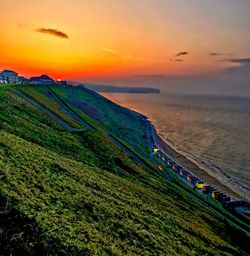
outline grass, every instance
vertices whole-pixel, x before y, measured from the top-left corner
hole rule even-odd
[[[90,130],[74,133],[67,132],[40,111],[10,90],[0,86],[0,242],[1,254],[8,255],[163,255],[247,255],[248,250],[249,238],[231,227],[207,207],[197,201],[193,201],[188,194],[166,182],[161,176],[149,172],[134,162],[107,137],[100,131]]]

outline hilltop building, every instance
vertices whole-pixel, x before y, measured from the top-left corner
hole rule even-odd
[[[46,84],[50,85],[52,84],[56,84],[56,82],[51,78],[49,76],[45,74],[42,75],[37,77],[31,77],[29,80],[30,83],[33,84]]]
[[[59,79],[56,81],[54,80],[46,74],[40,75],[42,76],[32,77],[29,79],[25,77],[21,76],[19,76],[17,72],[10,70],[2,70],[4,71],[0,72],[0,84],[8,84],[12,83],[19,84],[35,84],[54,85],[67,85],[67,82],[64,80]]]
[[[15,72],[11,70],[2,70],[4,71],[0,72],[0,83],[18,83],[18,73]]]
[[[4,78],[6,77],[1,76],[1,73],[0,76],[0,84],[3,84],[8,83],[6,79]]]
[[[65,80],[57,79],[56,84],[61,85],[67,85],[67,81]]]
[[[4,71],[0,72],[0,84],[6,83],[5,84],[11,83],[20,84],[27,84],[29,83],[29,79],[26,78],[22,76],[19,76],[17,72],[10,70],[2,70]]]
[[[18,76],[18,83],[25,84],[29,84],[29,79],[22,76]]]

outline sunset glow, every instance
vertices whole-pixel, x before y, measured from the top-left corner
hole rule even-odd
[[[28,76],[47,73],[54,77],[60,77],[64,79],[74,79],[100,81],[107,80],[111,77],[119,78],[128,77],[133,77],[145,74],[160,75],[177,75],[216,72],[233,65],[219,60],[235,57],[243,57],[250,53],[249,11],[250,1],[228,1],[224,0],[206,1],[190,0],[180,1],[150,0],[136,1],[104,0],[84,1],[26,0],[22,1],[12,0],[1,0],[0,35],[0,42],[1,52],[0,67],[16,70],[22,74]],[[242,13],[236,19],[232,18],[237,11]],[[177,56],[182,52],[187,52],[187,54]]]

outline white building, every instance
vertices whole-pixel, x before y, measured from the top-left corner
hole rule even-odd
[[[9,70],[5,70],[1,72],[0,73],[0,83],[17,83],[18,81],[18,74],[16,72]]]

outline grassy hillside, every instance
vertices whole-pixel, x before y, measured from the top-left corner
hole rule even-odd
[[[119,117],[114,116],[122,109],[87,90],[82,93],[71,88],[57,91],[61,99],[56,99],[51,94],[43,93],[44,87],[24,88],[22,92],[43,103],[48,108],[75,128],[84,127],[74,115],[68,113],[72,110],[87,121],[95,125],[99,125],[100,129],[92,129],[87,126],[77,132],[68,132],[42,111],[31,104],[24,98],[11,89],[5,86],[0,88],[0,255],[169,255],[247,255],[249,238],[231,227],[222,219],[201,203],[193,201],[184,191],[167,182],[157,173],[145,169],[134,162],[128,155],[115,145],[103,131],[108,131],[117,136],[125,136],[128,144],[132,138],[136,140],[143,135],[141,120],[124,109]],[[101,104],[98,119],[90,116],[85,116],[89,111],[82,112],[83,108],[74,99],[96,105]],[[115,128],[125,126],[119,118],[125,115],[122,120],[131,115],[127,120],[135,123],[131,132],[119,134]],[[147,143],[140,148],[136,142],[130,144],[142,154],[147,154]],[[100,120],[108,120],[110,116],[114,119],[112,127],[109,122],[101,124]],[[105,119],[99,116],[110,113]]]
[[[88,126],[97,128],[98,130],[107,132],[113,135],[127,143],[145,158],[149,158],[150,150],[150,142],[147,135],[147,123],[143,117],[143,116],[121,107],[118,105],[90,90],[82,87],[60,86],[23,86],[21,91],[38,102],[63,119],[70,125],[75,128],[79,128],[79,126]],[[85,121],[84,125],[80,122],[83,120]]]

